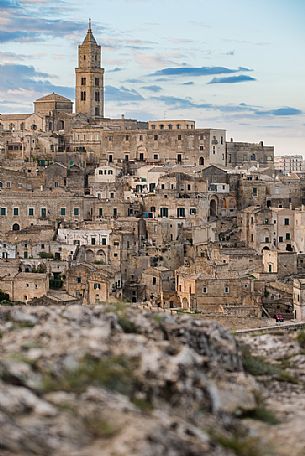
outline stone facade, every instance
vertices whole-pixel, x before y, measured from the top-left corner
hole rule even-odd
[[[92,118],[104,117],[104,70],[101,66],[101,47],[96,42],[91,29],[91,24],[89,28],[83,43],[79,46],[78,67],[75,71],[76,73],[76,92],[75,96],[76,100],[76,113],[80,113]]]

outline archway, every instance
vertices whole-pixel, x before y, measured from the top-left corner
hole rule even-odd
[[[102,264],[106,264],[106,255],[104,251],[102,250],[98,250],[96,256],[96,261],[97,261]]]
[[[212,199],[210,203],[210,216],[212,217],[216,217],[217,215],[217,201],[214,199]]]
[[[15,231],[19,231],[20,229],[20,225],[18,223],[14,223],[12,227],[12,230]]]
[[[182,308],[184,309],[188,309],[190,308],[189,301],[187,300],[188,299],[184,297],[182,300]]]
[[[199,164],[200,166],[204,166],[204,157],[200,157],[199,160]]]
[[[93,251],[89,249],[90,250],[86,250],[86,261],[89,262],[93,262],[95,259],[95,255]]]

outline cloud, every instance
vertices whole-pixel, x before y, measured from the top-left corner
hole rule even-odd
[[[303,114],[303,113],[300,109],[287,107],[264,110],[260,106],[250,105],[245,103],[221,105],[208,103],[196,103],[190,98],[182,98],[170,96],[160,96],[158,97],[152,97],[152,100],[163,103],[164,104],[171,109],[197,109],[213,111],[217,111],[229,115],[235,115],[238,119],[241,115],[245,118],[250,118],[254,119],[260,117],[268,117],[295,116]]]
[[[209,109],[213,108],[213,104],[201,103],[195,103],[189,98],[182,98],[170,96],[160,96],[158,97],[152,97],[153,100],[161,102],[166,105],[173,108],[188,109],[196,108],[197,110],[198,108],[205,109]]]
[[[13,52],[4,52],[0,51],[0,59],[2,63],[9,63],[19,61],[24,61],[24,60],[29,58],[30,57],[25,55],[19,54],[17,54]]]
[[[20,64],[5,64],[0,66],[0,88],[2,91],[25,90],[29,90],[37,94],[44,94],[52,92],[56,92],[70,98],[74,96],[74,89],[70,87],[58,86],[51,83],[49,79],[53,75],[37,71],[34,67]]]
[[[160,86],[156,85],[151,85],[149,86],[143,86],[142,89],[152,92],[156,93],[161,91],[163,89]]]
[[[132,102],[136,102],[140,101],[144,99],[140,93],[133,89],[130,89],[123,87],[118,88],[110,85],[105,87],[105,95],[106,101],[112,101],[121,103]]]
[[[0,0],[0,8],[3,9],[7,9],[14,8],[18,7],[18,3],[17,1],[9,0]]]
[[[242,71],[247,72],[253,71],[252,69],[241,67],[235,69],[223,67],[178,67],[174,68],[166,68],[162,69],[148,75],[153,77],[164,76],[205,76],[221,74],[226,74],[237,73]]]
[[[303,110],[302,112],[300,109],[288,107],[284,107],[280,108],[263,111],[257,111],[255,114],[258,116],[294,116],[303,114]]]
[[[223,77],[218,78],[214,78],[207,84],[232,84],[246,82],[252,81],[256,81],[256,78],[250,76],[244,75],[237,75],[239,76]]]
[[[145,81],[144,80],[131,78],[132,79],[128,79],[124,82],[128,83],[133,84],[143,84]]]
[[[0,38],[0,42],[21,42],[40,41],[45,40],[50,36],[55,38],[59,36],[64,37],[73,34],[79,34],[87,29],[87,22],[59,19],[58,14],[59,8],[62,13],[65,8],[65,2],[62,0],[54,0],[51,5],[44,0],[30,0],[24,1],[0,0],[0,7],[2,11]],[[96,26],[97,31],[102,30],[100,26]]]
[[[118,67],[116,67],[112,69],[107,69],[107,73],[115,73],[123,71],[125,69]]]

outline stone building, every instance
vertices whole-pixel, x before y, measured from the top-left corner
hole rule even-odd
[[[296,278],[293,282],[293,299],[294,311],[295,319],[298,321],[304,321],[305,319],[305,279],[300,278]]]
[[[264,250],[270,250],[277,249],[283,251],[295,251],[295,231],[294,212],[292,209],[278,208],[269,208],[251,207],[242,211],[242,231],[241,238],[249,247],[254,249],[258,252],[262,252]]]
[[[27,273],[19,272],[14,274],[8,274],[0,278],[0,289],[9,295],[11,301],[18,301],[22,302],[27,303],[35,298],[40,297],[47,295],[49,288],[49,279],[47,274],[35,273]]]
[[[110,131],[98,126],[94,127],[86,127],[74,128],[72,132],[71,145],[72,149],[81,152],[88,157],[93,155],[100,161],[105,160],[109,163],[120,164],[125,161],[133,161],[145,163],[180,164],[198,165],[203,167],[212,164],[225,166],[226,160],[226,147],[225,142],[226,134],[225,130],[207,129],[165,130],[146,130]]]
[[[305,164],[303,155],[286,155],[282,156],[275,156],[274,159],[274,166],[275,170],[279,171],[285,174],[292,173],[304,172],[305,170]]]
[[[274,163],[274,146],[265,146],[262,140],[259,144],[247,143],[239,142],[235,142],[234,143],[232,139],[231,142],[227,142],[226,148],[226,152],[227,156],[226,165],[230,168],[241,167],[246,169],[254,166],[258,166],[264,168],[269,168],[273,169]]]

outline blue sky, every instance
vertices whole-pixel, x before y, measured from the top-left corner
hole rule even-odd
[[[106,116],[119,116],[123,113],[127,116],[146,120],[158,118],[185,118],[197,120],[197,127],[225,128],[234,140],[256,142],[263,140],[267,144],[276,146],[276,153],[305,153],[305,92],[304,87],[305,65],[304,53],[305,33],[305,0],[153,0],[73,0],[0,0],[0,112],[32,112],[32,100],[52,91],[74,98],[74,68],[77,63],[77,46],[82,40],[87,28],[88,16],[92,17],[94,33],[98,42],[103,46],[103,62],[106,72]]]

